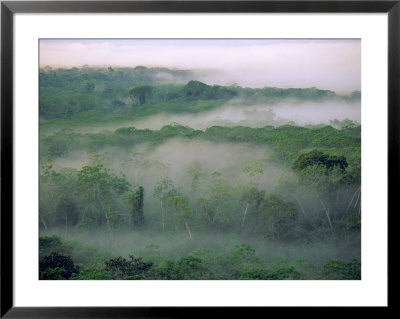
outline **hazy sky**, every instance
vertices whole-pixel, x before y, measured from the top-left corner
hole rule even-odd
[[[215,76],[209,78],[209,84],[229,84],[236,83],[241,86],[258,87],[270,86],[283,87],[315,87],[342,92],[361,90],[361,41],[356,39],[330,40],[274,39],[180,39],[158,39],[111,40],[106,39],[90,40],[73,39],[69,40],[42,40],[40,42],[40,66],[81,66],[86,64],[93,66],[135,66],[140,65],[187,69],[199,69],[216,70]]]

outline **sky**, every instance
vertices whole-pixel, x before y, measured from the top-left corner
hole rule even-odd
[[[95,66],[133,67],[138,65],[184,69],[205,70],[212,71],[208,80],[209,84],[236,84],[241,86],[256,87],[272,86],[277,87],[316,87],[322,89],[328,89],[338,92],[350,92],[356,90],[361,90],[361,40],[357,39],[40,39],[40,66],[69,67],[86,65]]]

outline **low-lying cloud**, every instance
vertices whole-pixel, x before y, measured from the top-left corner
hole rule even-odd
[[[263,127],[267,125],[277,126],[287,124],[292,124],[300,126],[327,124],[336,119],[340,121],[348,119],[361,124],[361,107],[360,102],[349,103],[345,102],[288,102],[290,101],[272,105],[258,105],[244,106],[237,102],[232,103],[212,111],[199,114],[159,114],[140,121],[133,121],[132,125],[139,129],[146,129],[158,130],[164,126],[173,123],[173,122],[196,129],[205,129],[209,127],[217,125],[226,126],[232,126]]]
[[[205,181],[210,179],[211,174],[216,173],[233,185],[238,181],[248,181],[252,179],[258,183],[261,188],[266,189],[271,188],[281,172],[281,168],[270,162],[271,151],[266,147],[255,146],[245,143],[219,143],[178,138],[173,138],[156,147],[145,144],[139,145],[127,150],[117,147],[108,147],[94,154],[88,152],[84,150],[71,152],[63,157],[52,161],[56,168],[70,167],[79,170],[86,165],[102,164],[107,167],[111,168],[117,173],[121,171],[125,174],[129,182],[133,185],[141,184],[145,187],[147,196],[152,196],[152,191],[156,183],[162,179],[168,177],[180,185],[190,186],[191,172],[196,171]],[[247,173],[242,170],[246,167],[256,167],[262,169],[262,173],[253,178]]]
[[[203,112],[196,114],[159,114],[142,119],[134,120],[136,119],[105,124],[103,123],[96,124],[74,125],[68,127],[79,133],[94,133],[104,131],[113,131],[121,127],[134,127],[138,129],[143,129],[160,130],[163,126],[175,123],[197,129],[203,130],[216,125],[223,126],[245,126],[254,128],[263,127],[267,125],[278,126],[286,124],[291,124],[300,126],[325,124],[330,126],[332,121],[336,119],[340,121],[347,119],[361,124],[361,106],[360,101],[350,102],[343,101],[307,102],[290,101],[288,100],[277,104],[267,105],[263,104],[249,105],[245,105],[240,101],[232,101],[221,107],[211,111]],[[54,133],[54,130],[44,128],[42,134],[49,134]]]

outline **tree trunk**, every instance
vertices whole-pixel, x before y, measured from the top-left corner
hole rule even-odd
[[[191,240],[192,240],[192,236],[188,225],[186,221],[185,223],[186,227],[187,228],[190,239]]]
[[[82,218],[81,216],[82,220],[85,216],[88,209],[91,204],[86,205],[88,206],[83,210]]]
[[[357,197],[356,202],[354,204],[354,208],[356,208],[356,207],[361,195],[361,190],[360,190]],[[360,205],[361,207],[361,202]]]
[[[248,203],[246,203],[246,206],[243,218],[242,222],[242,226],[244,226],[244,224],[247,212],[248,208]]]
[[[44,220],[45,219],[41,219],[41,221],[46,231],[48,229],[46,224]]]
[[[110,236],[111,240],[113,236],[112,234],[112,230],[109,218],[107,212],[105,212],[105,216],[106,218],[109,231]]]
[[[305,211],[303,206],[299,198],[294,194],[293,195],[293,196],[298,203],[303,214],[304,215],[305,215]]]
[[[350,207],[356,195],[360,189],[361,186],[360,185],[354,193],[349,204],[347,208],[347,212]]]
[[[161,205],[161,209],[162,221],[162,225],[164,231],[165,228],[164,217],[163,210],[163,206],[162,201],[160,201]]]
[[[331,231],[333,231],[333,229],[330,218],[329,211],[326,207],[321,199],[319,197],[319,200],[326,214],[330,228],[331,228]]]

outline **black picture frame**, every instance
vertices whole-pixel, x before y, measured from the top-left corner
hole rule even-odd
[[[62,308],[38,307],[32,308],[14,307],[13,297],[13,153],[13,18],[15,13],[124,13],[128,12],[153,13],[219,13],[226,12],[249,13],[265,12],[274,13],[388,13],[388,19],[388,148],[388,217],[390,226],[391,216],[399,212],[398,204],[399,172],[400,115],[400,0],[392,1],[278,1],[273,1],[1,1],[1,282],[1,317],[10,318],[150,318],[171,318],[214,315],[219,316],[229,316],[228,312],[240,315],[252,316],[254,311],[268,311],[282,314],[282,310],[275,307],[245,309],[219,307],[215,308],[169,307],[156,308],[134,307],[68,307]],[[297,317],[310,308],[300,308],[288,307],[292,311],[298,311]],[[379,309],[389,310],[392,303],[389,296],[388,306]],[[339,307],[329,309],[334,316]],[[390,228],[389,230],[388,246],[390,251]],[[322,312],[327,310],[323,307],[319,308]]]

